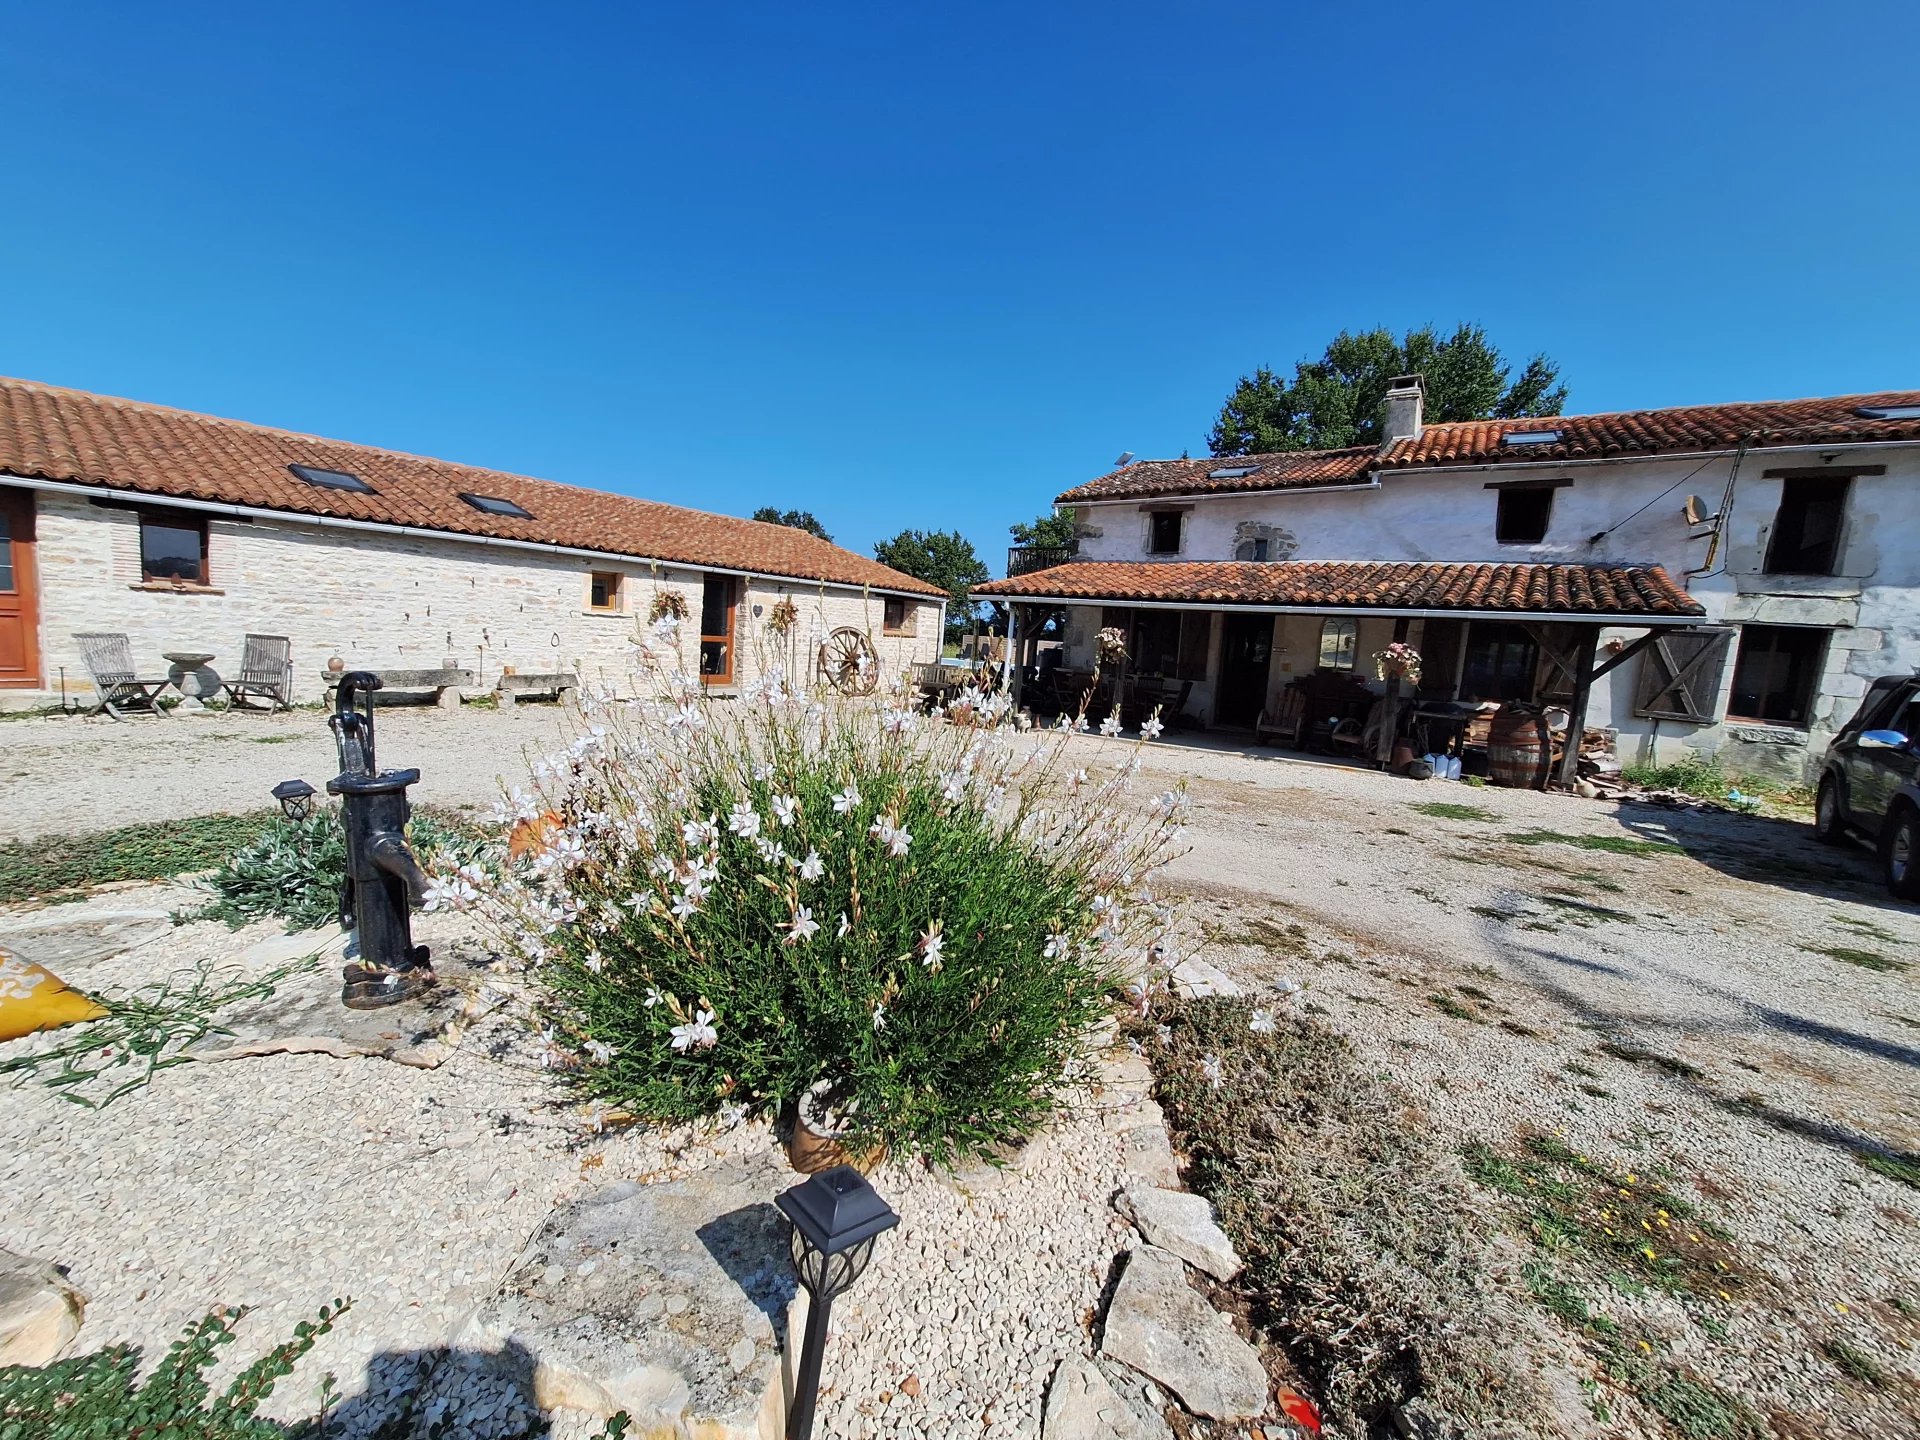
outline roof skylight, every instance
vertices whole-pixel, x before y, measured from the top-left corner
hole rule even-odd
[[[1262,467],[1258,465],[1234,466],[1217,468],[1207,473],[1207,479],[1227,479],[1242,478],[1257,473]]]
[[[516,503],[508,499],[465,492],[461,492],[459,497],[472,507],[485,513],[500,516],[531,519],[530,513]]]
[[[288,469],[297,478],[308,484],[316,487],[367,494],[377,493],[373,487],[356,475],[346,472],[302,464],[289,464]]]
[[[1507,432],[1503,438],[1503,444],[1509,447],[1537,445],[1546,445],[1558,443],[1563,439],[1563,431],[1556,429],[1549,430],[1521,431]]]
[[[1856,407],[1854,413],[1861,418],[1875,420],[1895,420],[1920,419],[1920,404],[1896,404],[1894,405],[1871,405]]]

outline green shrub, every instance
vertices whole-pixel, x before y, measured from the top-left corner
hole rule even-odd
[[[293,930],[319,928],[336,921],[346,869],[346,838],[337,807],[323,807],[302,821],[275,818],[252,841],[230,855],[203,883],[217,898],[192,917],[221,920],[233,926],[270,916],[282,917]],[[477,833],[426,813],[416,812],[408,824],[409,842],[422,864],[469,864],[480,859],[485,845]]]
[[[265,813],[241,816],[215,815],[143,823],[111,830],[52,835],[0,844],[0,904],[65,894],[112,882],[159,880],[214,866],[240,846],[254,841],[271,823]]]
[[[219,1348],[232,1342],[244,1309],[219,1309],[188,1326],[143,1383],[138,1378],[140,1350],[122,1344],[42,1367],[0,1367],[0,1440],[124,1440],[136,1436],[168,1437],[174,1440],[278,1440],[289,1431],[255,1415],[255,1410],[348,1306],[337,1301],[295,1328],[294,1338],[273,1348],[238,1375],[221,1395],[213,1396],[204,1372],[217,1361]]]
[[[1138,757],[1131,746],[1098,776],[1067,762],[1068,736],[1016,734],[1000,697],[968,696],[951,725],[909,711],[902,686],[869,702],[792,693],[775,671],[738,702],[711,705],[688,680],[663,698],[606,708],[572,749],[535,767],[535,794],[513,793],[500,816],[517,824],[513,874],[482,901],[507,946],[535,966],[551,1040],[585,1060],[579,1075],[588,1092],[649,1119],[779,1112],[810,1094],[861,1149],[878,1143],[946,1165],[1030,1135],[1045,1119],[1111,989],[1164,935],[1171,913],[1144,892],[1148,876],[1174,853],[1183,796],[1171,791],[1144,807],[1125,794]],[[473,889],[448,876],[443,898],[462,904]]]

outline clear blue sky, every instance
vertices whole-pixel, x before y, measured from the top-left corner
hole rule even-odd
[[[1920,386],[1920,118],[1913,87],[1920,7],[1906,2],[1517,6],[1349,4],[577,5],[26,5],[5,8],[6,221],[0,225],[0,371],[736,513],[767,503],[813,509],[842,542],[863,550],[903,526],[962,529],[998,573],[1007,527],[1130,449],[1148,457],[1195,450],[1236,376],[1264,362],[1284,368],[1344,327],[1480,320],[1510,356],[1545,350],[1562,363],[1574,411]]]

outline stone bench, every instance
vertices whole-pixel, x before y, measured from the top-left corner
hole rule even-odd
[[[373,671],[381,680],[383,688],[375,693],[375,704],[414,703],[414,697],[431,696],[433,703],[443,709],[457,709],[465,692],[478,689],[478,678],[475,670],[462,668],[439,668],[411,670],[387,669]],[[343,672],[326,672],[323,677],[330,693],[337,688]]]
[[[536,697],[564,700],[569,692],[577,688],[577,678],[573,673],[557,672],[540,674],[503,674],[496,683],[495,692],[501,709],[512,708],[517,700]]]

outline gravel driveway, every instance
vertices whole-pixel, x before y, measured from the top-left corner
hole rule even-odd
[[[1808,1416],[1803,1434],[1916,1434],[1915,1374],[1920,1374],[1920,1193],[1862,1161],[1920,1152],[1920,912],[1889,902],[1866,852],[1824,850],[1800,823],[1400,779],[1211,742],[1150,746],[1142,784],[1190,783],[1193,851],[1174,868],[1211,958],[1250,986],[1290,976],[1451,1138],[1511,1146],[1522,1133],[1551,1133],[1608,1164],[1660,1175],[1725,1227],[1758,1280],[1713,1342],[1657,1297],[1619,1300],[1690,1365],[1762,1409]],[[0,838],[93,828],[180,813],[258,809],[271,783],[296,773],[318,782],[334,770],[330,741],[315,713],[126,725],[33,719],[0,725]],[[482,803],[567,721],[556,709],[381,712],[381,759],[423,769],[419,798],[447,805]],[[308,1157],[329,1145],[323,1130],[299,1137],[281,1127],[304,1103],[292,1075],[265,1124]],[[472,1126],[501,1101],[479,1091],[513,1082],[482,1065],[449,1124]],[[425,1106],[427,1085],[409,1077],[398,1094],[367,1098],[369,1130],[410,1125],[370,1111]],[[574,1163],[543,1139],[519,1138],[547,1196]],[[1890,1377],[1884,1386],[1847,1378],[1831,1355],[1835,1341],[1870,1358]],[[475,1158],[461,1204],[489,1208],[496,1160]],[[501,1257],[478,1245],[452,1264],[478,1282]],[[1113,743],[1089,736],[1074,743],[1099,754]],[[1826,1415],[1847,1416],[1847,1430],[1821,1429]]]

